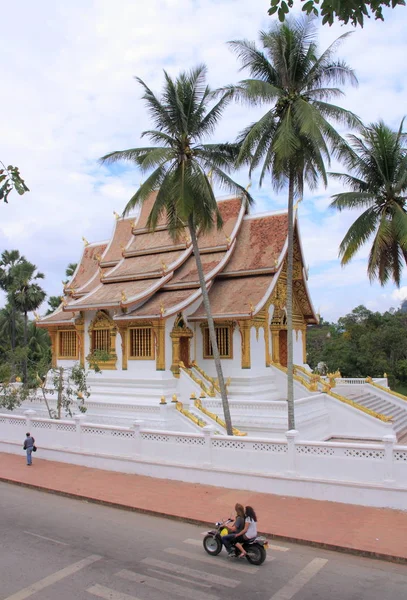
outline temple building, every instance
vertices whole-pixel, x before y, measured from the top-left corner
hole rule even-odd
[[[174,242],[163,218],[153,233],[147,227],[147,220],[155,197],[151,196],[143,205],[137,219],[117,217],[111,241],[87,244],[71,281],[65,286],[62,304],[54,313],[41,319],[37,325],[49,331],[52,342],[52,361],[54,366],[70,366],[78,361],[84,366],[94,351],[104,351],[105,358],[99,363],[102,373],[92,386],[92,398],[98,397],[106,402],[156,402],[159,397],[185,396],[185,385],[180,387],[180,373],[182,369],[207,384],[216,377],[216,373],[194,255],[187,229]],[[222,229],[199,235],[198,241],[215,324],[218,344],[225,376],[234,395],[267,400],[282,399],[275,386],[269,367],[273,364],[287,365],[286,294],[287,211],[249,215],[238,198],[231,197],[217,201],[223,221]],[[307,277],[297,219],[295,214],[294,281],[294,364],[306,364],[306,326],[317,322],[307,286]]]

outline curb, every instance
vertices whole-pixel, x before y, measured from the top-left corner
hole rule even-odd
[[[166,518],[171,520],[209,527],[213,527],[213,523],[208,521],[175,515],[149,509],[127,505],[73,493],[44,487],[34,484],[23,482],[0,476],[0,482],[27,488],[42,492],[109,507],[156,517]],[[377,552],[311,540],[282,535],[269,532],[259,532],[260,535],[264,535],[271,539],[279,541],[283,541],[342,553],[400,564],[407,564],[407,557],[393,555]]]

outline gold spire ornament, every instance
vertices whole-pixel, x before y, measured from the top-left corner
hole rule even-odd
[[[120,219],[120,215],[115,211],[113,211],[113,214],[116,220],[119,220]]]
[[[166,310],[163,304],[161,303],[160,307],[160,311],[161,317],[163,317],[166,311]]]
[[[35,320],[37,323],[40,319],[41,318],[37,311],[35,311],[33,312],[35,319]]]
[[[162,271],[164,275],[167,272],[168,268],[167,264],[166,264],[163,259],[161,262]]]
[[[82,240],[84,243],[85,247],[89,245],[89,243],[84,236],[82,236]]]
[[[122,289],[121,294],[121,302],[126,302],[127,300],[127,298],[125,293]]]
[[[245,190],[248,191],[252,185],[251,181],[250,180],[247,186],[246,186]]]
[[[250,314],[252,315],[254,312],[255,308],[252,302],[250,300],[249,304]]]

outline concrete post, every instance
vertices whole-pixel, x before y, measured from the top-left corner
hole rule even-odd
[[[86,417],[82,414],[78,414],[73,417],[76,427],[76,444],[77,448],[79,451],[83,450],[83,445],[82,434],[83,436],[82,427],[82,423]]]
[[[287,439],[288,449],[288,470],[287,474],[295,476],[297,474],[296,445],[296,439],[298,438],[299,432],[296,430],[290,430],[285,433]]]
[[[24,413],[26,420],[26,432],[30,432],[32,436],[32,420],[35,416],[37,414],[35,410],[31,409],[27,409],[29,410],[24,411]]]
[[[398,439],[393,435],[387,435],[382,438],[384,445],[384,455],[385,460],[384,477],[384,482],[389,483],[394,481],[394,445]]]
[[[142,446],[141,429],[145,421],[141,420],[137,420],[133,422],[132,430],[133,428],[133,450],[134,454],[136,457],[140,457],[142,453]]]
[[[213,426],[207,425],[202,428],[205,440],[205,457],[203,462],[203,466],[212,466],[212,438],[214,430]]]

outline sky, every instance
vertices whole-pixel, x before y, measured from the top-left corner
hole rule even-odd
[[[48,295],[61,295],[66,264],[79,260],[83,247],[82,237],[92,242],[110,239],[114,224],[114,211],[120,213],[143,179],[134,167],[108,168],[98,165],[98,158],[111,151],[144,145],[139,135],[150,126],[147,112],[141,99],[141,89],[134,77],[140,77],[159,94],[163,80],[163,68],[173,76],[204,61],[208,68],[208,83],[214,88],[238,81],[244,76],[226,42],[235,39],[258,40],[258,32],[275,22],[267,14],[269,0],[149,0],[145,2],[130,0],[71,0],[67,2],[19,0],[13,3],[0,0],[2,23],[0,51],[2,57],[0,111],[0,161],[18,166],[31,192],[21,197],[12,192],[8,205],[0,204],[0,251],[17,248],[45,274],[44,287]],[[315,309],[326,319],[335,320],[362,303],[373,311],[397,307],[407,295],[407,270],[398,291],[393,285],[370,284],[366,273],[368,244],[345,269],[340,266],[338,247],[349,226],[357,216],[354,212],[338,213],[329,208],[332,194],[342,191],[337,182],[330,182],[326,190],[322,185],[312,192],[307,190],[299,209],[300,228],[306,263],[309,267],[309,285]],[[318,26],[320,50],[324,49],[343,32],[354,31],[339,49],[338,55],[354,69],[359,80],[358,88],[343,88],[346,95],[337,102],[356,113],[367,124],[381,119],[396,129],[407,110],[407,8],[399,7],[393,11],[385,9],[385,22],[369,20],[363,30],[337,24],[332,27]],[[260,116],[264,109],[233,105],[228,108],[212,141],[232,141],[240,130]],[[250,190],[257,203],[252,212],[282,209],[287,203],[287,192],[276,194],[267,180],[260,190],[255,177]],[[235,176],[243,186],[249,182],[248,173],[242,170]]]

